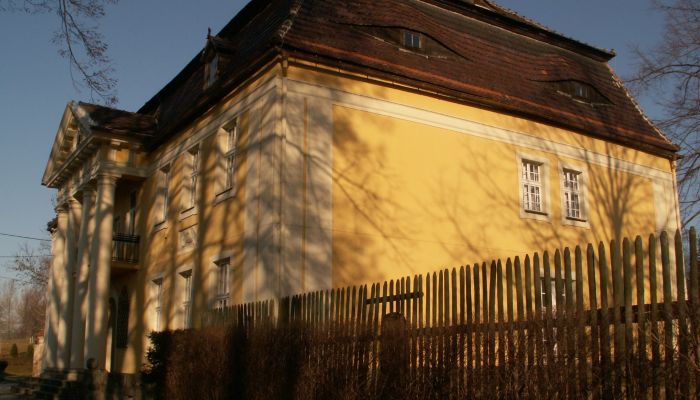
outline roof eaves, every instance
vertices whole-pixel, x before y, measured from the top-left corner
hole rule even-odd
[[[246,68],[233,75],[225,81],[212,87],[196,100],[183,116],[170,125],[159,127],[158,132],[154,135],[146,140],[145,144],[148,151],[151,151],[161,144],[175,132],[182,128],[212,107],[222,98],[230,93],[243,82],[255,76],[259,72],[265,70],[265,65],[267,65],[279,55],[279,48],[275,47],[270,47],[255,60],[250,62]]]
[[[643,110],[635,98],[631,94],[619,78],[612,67],[607,63],[608,68],[610,71],[614,84],[621,88],[624,92],[627,97],[631,102],[637,111],[642,117],[659,136],[669,144],[675,147],[676,152],[680,150],[680,146],[676,144],[660,129],[656,125],[648,116]]]
[[[482,108],[485,108],[518,116],[581,133],[587,136],[593,136],[608,141],[614,142],[667,158],[676,158],[677,147],[669,141],[665,144],[634,140],[610,133],[604,133],[602,129],[590,130],[550,117],[529,111],[523,108],[512,105],[474,93],[470,93],[443,86],[431,81],[427,81],[401,75],[394,72],[388,72],[348,61],[307,52],[302,49],[293,49],[287,45],[284,56],[294,57],[334,68],[339,68],[352,72],[356,72],[368,79],[379,79],[391,84],[398,84],[404,89],[415,90],[422,93],[457,101]]]

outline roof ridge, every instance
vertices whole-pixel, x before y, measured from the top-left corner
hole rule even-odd
[[[616,55],[614,49],[603,48],[574,38],[568,35],[554,29],[535,20],[525,16],[512,9],[505,7],[493,0],[478,0],[488,5],[488,8],[474,2],[474,5],[489,9],[494,12],[501,15],[515,20],[546,32],[550,34],[558,36],[562,38],[594,49],[605,53],[609,53],[612,57]]]

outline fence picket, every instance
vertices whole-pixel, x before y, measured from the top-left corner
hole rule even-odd
[[[523,334],[525,334],[527,342],[526,348],[528,369],[533,369],[535,362],[535,335],[532,328],[535,320],[534,307],[532,296],[533,296],[532,291],[534,286],[533,281],[531,260],[529,255],[526,255],[524,264],[525,274],[525,285],[524,289],[525,293],[526,320],[527,322],[524,326]]]
[[[575,312],[576,311],[574,293],[573,268],[571,258],[571,253],[570,248],[565,247],[563,257],[564,288],[565,296],[565,316],[566,348],[567,356],[566,363],[569,376],[567,380],[569,398],[574,397],[577,392],[577,381],[576,377],[577,373],[576,364],[576,346],[577,336],[575,330],[576,325]],[[577,275],[577,279],[580,279]]]
[[[493,371],[495,370],[497,357],[495,345],[496,345],[496,295],[496,262],[492,261],[489,274],[488,307],[488,352],[489,360],[488,364],[489,370],[489,375],[493,377]],[[495,389],[495,379],[489,379],[489,393],[494,393]]]
[[[690,351],[692,361],[696,366],[700,366],[700,275],[698,271],[698,254],[697,250],[698,242],[697,234],[695,228],[691,227],[688,234],[689,248],[689,282],[688,295],[691,305],[690,315],[691,321],[691,332],[694,332],[690,336],[693,346],[692,351]],[[700,397],[700,369],[696,367],[694,377],[694,398]]]
[[[498,370],[500,371],[501,379],[503,379],[503,371],[505,364],[506,350],[505,324],[504,305],[503,301],[505,296],[503,284],[503,269],[500,259],[496,264],[496,285],[497,321],[498,325],[497,334],[497,345],[498,349],[497,356],[498,354],[497,362]]]
[[[656,399],[660,397],[659,379],[661,358],[660,349],[660,335],[658,327],[659,320],[657,296],[658,291],[656,262],[657,260],[657,244],[655,235],[649,235],[648,244],[649,282],[650,306],[650,330],[652,355],[651,372],[652,398]]]
[[[623,364],[626,357],[625,346],[625,334],[621,311],[624,304],[624,282],[622,274],[622,263],[620,247],[620,243],[616,240],[612,240],[610,244],[610,257],[612,269],[613,297],[613,311],[614,341],[613,354],[614,358],[613,365],[613,372],[614,376],[613,383],[613,392],[615,398],[620,398],[622,394],[622,388]]]
[[[637,376],[642,376],[644,369],[648,364],[647,339],[646,312],[642,308],[645,304],[644,254],[642,239],[640,236],[636,236],[634,244],[635,251],[635,275],[637,294],[637,305],[638,309],[637,316],[637,337],[638,343],[636,372]],[[640,379],[638,383],[640,385],[638,397],[647,397],[648,380]]]
[[[674,346],[673,333],[673,323],[671,318],[672,312],[672,286],[668,236],[666,232],[662,232],[660,238],[663,284],[663,295],[664,301],[663,308],[664,330],[664,351],[665,359],[664,372],[666,395],[667,400],[675,398],[675,389],[676,385],[668,371],[674,368],[674,358],[673,350]]]
[[[545,312],[544,319],[545,319],[544,323],[545,333],[544,337],[547,365],[554,365],[555,360],[554,355],[554,350],[553,345],[554,341],[553,328],[553,297],[551,284],[552,280],[549,254],[546,250],[543,254],[543,285],[542,283],[544,298],[544,308]],[[556,376],[551,378],[557,378]]]
[[[476,371],[477,371],[472,383],[482,385],[484,381],[482,351],[483,351],[482,330],[477,328],[481,326],[482,320],[481,314],[482,308],[481,309],[480,278],[480,268],[479,264],[474,264],[473,269],[473,285],[474,321],[475,322],[474,327],[474,363]],[[477,394],[481,393],[481,390],[477,391],[475,387],[472,392]]]
[[[675,235],[675,249],[676,273],[677,301],[678,307],[677,314],[679,342],[679,350],[678,359],[679,367],[680,392],[679,397],[684,399],[689,398],[689,370],[692,368],[698,368],[698,366],[693,366],[689,361],[689,352],[687,315],[686,280],[684,255],[682,243],[682,238],[680,230],[676,230]]]
[[[624,379],[627,383],[626,394],[633,397],[638,397],[637,386],[637,382],[631,379],[631,368],[633,368],[631,361],[634,357],[633,333],[632,324],[633,319],[632,302],[633,294],[632,277],[633,273],[631,259],[631,244],[628,238],[623,239],[623,264],[624,306],[624,321],[625,343],[625,362],[623,368]]]
[[[508,362],[512,363],[515,357],[514,352],[514,312],[513,281],[512,261],[509,257],[506,262],[506,312],[507,324],[504,328],[506,331],[507,354]]]
[[[534,293],[535,311],[534,322],[529,325],[530,331],[534,330],[535,344],[534,348],[535,352],[535,358],[537,362],[537,385],[539,397],[543,397],[544,368],[541,366],[545,359],[544,340],[544,313],[542,301],[543,297],[542,280],[540,272],[540,261],[538,253],[534,253],[533,260]]]
[[[583,258],[582,251],[580,246],[576,246],[574,255],[575,261],[575,272],[576,276],[575,287],[576,294],[575,298],[576,302],[576,328],[578,332],[577,345],[578,375],[579,373],[578,389],[579,397],[588,398],[588,360],[590,348],[586,333],[584,296],[583,277]]]

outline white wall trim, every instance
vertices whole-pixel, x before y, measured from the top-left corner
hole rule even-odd
[[[666,179],[672,179],[672,173],[653,167],[641,165],[605,154],[532,135],[444,114],[394,102],[324,87],[313,84],[288,78],[287,86],[289,91],[307,96],[314,96],[327,99],[337,105],[436,127],[518,146],[546,152],[642,176],[649,178]]]

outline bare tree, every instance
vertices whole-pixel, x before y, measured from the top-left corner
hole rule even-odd
[[[32,335],[42,328],[44,323],[47,297],[47,287],[51,265],[50,246],[49,242],[39,242],[38,246],[33,247],[26,243],[20,245],[13,259],[8,263],[7,268],[16,273],[17,279],[11,281],[0,288],[0,327],[6,327],[4,332],[0,329],[0,335]],[[18,290],[15,286],[17,282],[22,286]]]
[[[664,111],[665,116],[657,122],[658,127],[667,133],[681,148],[682,159],[678,163],[679,192],[683,225],[688,226],[700,217],[700,20],[700,0],[654,0],[655,7],[665,14],[665,31],[661,41],[652,49],[636,49],[638,64],[638,72],[627,81],[640,93],[652,93]]]
[[[50,243],[41,241],[38,247],[32,247],[25,243],[19,246],[18,250],[9,266],[9,268],[18,274],[20,281],[33,287],[37,287],[41,290],[45,291],[48,283],[51,260],[50,255]]]
[[[13,336],[18,325],[18,322],[16,310],[17,290],[16,285],[14,280],[10,280],[5,282],[0,283],[0,337],[9,338]]]
[[[46,301],[47,297],[45,288],[41,288],[34,286],[23,287],[18,299],[16,312],[20,322],[18,333],[22,336],[30,336],[35,334],[44,327],[46,306]]]
[[[109,105],[117,103],[116,90],[116,80],[113,76],[114,71],[107,53],[108,46],[98,28],[97,21],[105,15],[105,4],[110,3],[115,3],[119,0],[0,0],[0,11],[24,12],[32,14],[43,13],[56,13],[60,20],[60,26],[54,34],[53,43],[59,46],[59,54],[68,59],[70,65],[71,77],[76,88],[86,88],[90,93],[92,100],[98,100]]]

